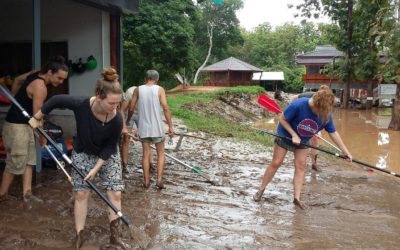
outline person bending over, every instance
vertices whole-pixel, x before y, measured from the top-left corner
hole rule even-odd
[[[81,97],[65,95],[60,95],[50,98],[29,122],[33,128],[37,128],[44,115],[49,113],[54,109],[68,109],[73,110],[77,126],[77,133],[72,154],[71,159],[76,165],[85,175],[84,179],[75,171],[72,172],[74,187],[75,204],[74,206],[76,237],[76,247],[78,250],[85,240],[84,228],[88,209],[88,202],[90,194],[90,190],[89,185],[84,181],[93,180],[98,174],[102,184],[107,191],[107,196],[111,203],[119,210],[121,210],[121,191],[124,190],[124,183],[122,179],[122,172],[120,156],[118,149],[118,144],[122,129],[123,123],[121,115],[117,108],[121,101],[122,91],[116,70],[112,68],[106,68],[102,74],[102,78],[97,81],[94,95],[90,97]],[[109,243],[119,245],[126,248],[126,244],[120,236],[121,228],[121,221],[110,207],[108,214],[111,234]]]
[[[5,161],[6,165],[3,174],[0,190],[0,201],[7,198],[8,191],[13,181],[15,175],[22,175],[23,195],[23,200],[29,209],[33,202],[43,202],[32,194],[32,169],[36,162],[35,138],[32,130],[28,124],[28,120],[22,113],[18,107],[12,104],[6,116],[2,132],[2,136],[7,156]],[[63,57],[58,56],[48,61],[39,71],[32,71],[24,74],[16,78],[12,87],[12,92],[15,96],[16,101],[24,108],[29,115],[35,113],[42,107],[43,103],[47,97],[47,88],[51,85],[58,88],[68,76],[68,68]],[[46,142],[41,136],[40,143],[43,146]]]
[[[303,209],[303,207],[300,201],[301,192],[304,180],[305,167],[308,151],[306,146],[299,143],[307,143],[315,134],[324,128],[328,133],[331,138],[342,151],[349,161],[352,161],[352,156],[342,141],[341,137],[336,130],[332,118],[332,111],[334,103],[334,96],[331,90],[319,90],[309,99],[305,98],[301,98],[291,102],[280,117],[277,132],[277,134],[284,137],[291,138],[291,140],[284,139],[277,137],[275,140],[273,157],[271,162],[266,169],[262,181],[258,190],[253,197],[256,202],[260,201],[266,187],[272,179],[278,169],[282,164],[288,150],[294,152],[294,166],[295,168],[293,181],[294,191],[294,204]]]

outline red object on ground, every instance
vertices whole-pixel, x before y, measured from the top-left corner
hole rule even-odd
[[[258,98],[258,103],[265,108],[271,111],[272,112],[277,113],[281,113],[282,111],[281,109],[275,101],[270,98],[266,95],[262,93],[261,93]]]

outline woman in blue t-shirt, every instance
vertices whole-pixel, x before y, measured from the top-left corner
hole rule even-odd
[[[310,98],[300,98],[289,104],[280,117],[277,131],[278,135],[285,137],[292,138],[291,141],[279,138],[275,140],[273,159],[265,171],[263,179],[258,191],[253,197],[256,202],[260,201],[266,187],[271,180],[282,163],[288,150],[294,152],[294,162],[295,168],[293,184],[294,184],[294,204],[302,208],[303,207],[300,201],[301,190],[303,185],[306,162],[308,151],[306,146],[299,143],[306,143],[316,134],[321,130],[324,129],[328,132],[331,138],[349,160],[352,161],[352,156],[344,144],[340,136],[336,130],[332,120],[332,111],[334,103],[334,94],[329,90],[319,90]]]

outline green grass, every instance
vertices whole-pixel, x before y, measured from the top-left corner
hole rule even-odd
[[[264,92],[263,88],[256,86],[245,87],[241,86],[242,87],[236,87],[218,90],[216,91],[174,95],[168,97],[168,103],[173,116],[182,119],[191,131],[201,131],[218,136],[225,137],[233,137],[242,140],[248,140],[258,142],[266,146],[271,146],[272,144],[273,138],[262,134],[254,130],[249,126],[241,125],[228,120],[217,114],[206,114],[183,108],[183,105],[195,102],[200,102],[207,106],[215,97],[216,99],[218,95],[229,93],[230,94],[256,94]]]

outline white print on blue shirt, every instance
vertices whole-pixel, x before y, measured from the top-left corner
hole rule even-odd
[[[311,119],[304,119],[298,124],[297,129],[297,131],[300,136],[305,137],[311,137],[318,132],[318,126],[317,122]]]

